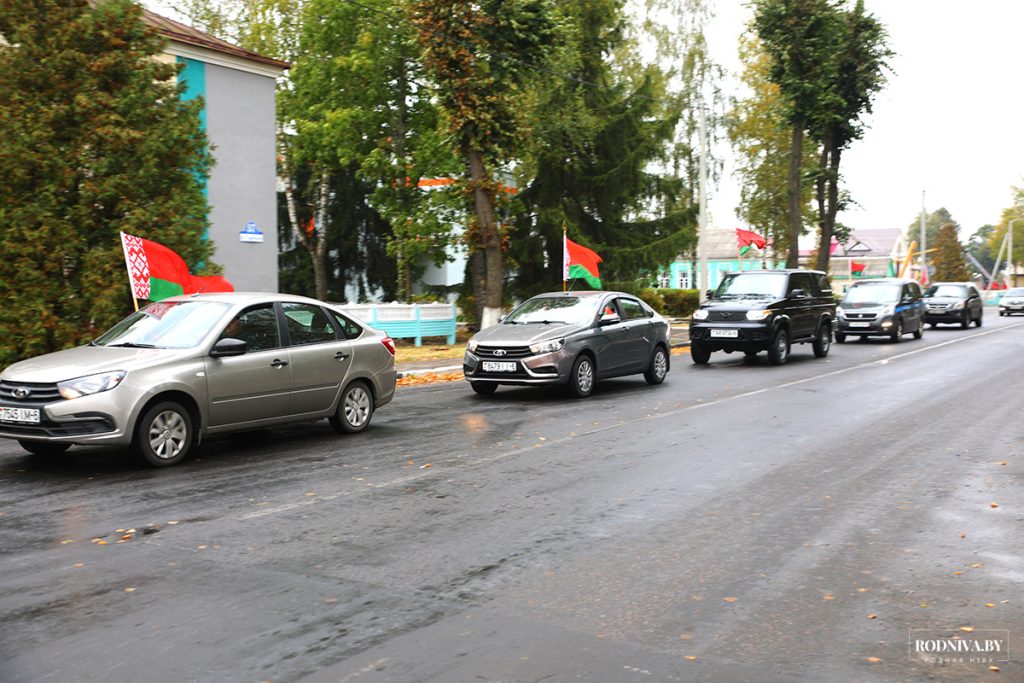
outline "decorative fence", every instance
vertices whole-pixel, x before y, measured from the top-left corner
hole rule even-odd
[[[454,304],[417,304],[381,303],[379,304],[333,304],[339,309],[375,328],[384,331],[393,338],[414,338],[416,346],[422,346],[422,337],[446,337],[448,345],[456,342],[456,308]]]

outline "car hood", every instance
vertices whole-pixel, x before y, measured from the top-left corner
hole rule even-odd
[[[848,302],[839,302],[839,308],[846,310],[878,309],[883,309],[892,307],[896,304],[887,303],[865,302],[850,303]]]
[[[585,326],[578,324],[554,324],[550,325],[536,324],[515,324],[499,323],[477,333],[472,339],[479,343],[489,345],[527,345],[539,342],[562,338],[585,328]]]
[[[947,305],[956,303],[964,299],[957,297],[927,297],[922,300],[927,304],[940,305]]]
[[[177,357],[185,357],[199,354],[196,349],[146,349],[94,346],[83,346],[40,356],[15,363],[4,370],[0,375],[0,379],[10,381],[40,383],[53,383],[107,371],[122,370],[130,371],[152,366]]]
[[[774,305],[778,304],[781,300],[777,298],[767,297],[763,298],[729,299],[711,299],[702,304],[701,308],[707,310],[718,310],[737,311],[758,310],[772,307]]]

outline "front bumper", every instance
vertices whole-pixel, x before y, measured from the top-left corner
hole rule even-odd
[[[929,324],[934,323],[960,323],[969,318],[969,311],[966,309],[954,309],[956,310],[932,311],[925,310],[924,318],[924,322]]]
[[[129,445],[132,436],[126,432],[124,423],[117,419],[111,408],[115,406],[110,391],[68,400],[63,399],[48,403],[0,401],[6,407],[39,409],[40,419],[39,423],[19,422],[0,422],[0,438],[63,443]]]
[[[895,326],[894,319],[890,316],[887,316],[868,321],[839,319],[837,323],[836,333],[849,336],[888,336],[892,334]]]
[[[691,343],[697,343],[710,350],[739,351],[763,351],[769,347],[773,334],[773,327],[762,322],[754,321],[739,321],[737,322],[691,322],[689,333]]]
[[[1000,304],[999,309],[1000,313],[1024,313],[1024,304]]]
[[[484,359],[467,350],[465,354],[463,367],[465,379],[472,381],[492,382],[502,384],[525,385],[556,384],[568,383],[573,358],[563,349],[557,352],[529,356],[506,361],[498,361],[494,359]],[[484,370],[484,362],[493,362],[514,363],[514,369],[510,371]]]

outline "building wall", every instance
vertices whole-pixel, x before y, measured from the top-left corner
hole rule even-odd
[[[177,56],[184,67],[179,77],[185,84],[185,100],[200,96],[205,100],[200,119],[211,145],[214,162],[205,190],[210,207],[208,238],[213,241],[215,248],[212,260],[223,267],[225,276],[238,291],[278,291],[275,120],[275,78],[206,62],[196,58]],[[262,236],[263,242],[242,241],[242,233],[248,224],[254,224]]]

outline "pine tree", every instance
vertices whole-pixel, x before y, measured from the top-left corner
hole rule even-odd
[[[84,0],[3,0],[0,21],[0,128],[5,133],[0,159],[0,277],[0,364],[82,343],[130,311],[131,300],[118,231],[154,239],[177,251],[192,265],[209,262],[211,247],[204,237],[208,208],[201,186],[211,163],[198,115],[201,102],[182,103],[175,77],[177,66],[156,60],[163,40],[141,21],[141,8],[129,0],[107,0],[91,5]]]
[[[972,274],[964,256],[964,249],[958,238],[956,227],[953,223],[948,223],[939,230],[935,246],[937,250],[934,254],[931,263],[936,269],[931,281],[971,281]]]

